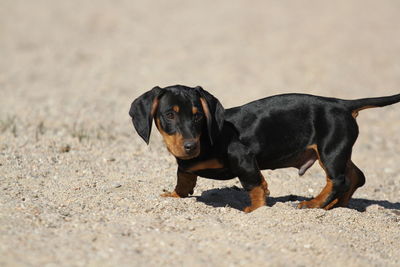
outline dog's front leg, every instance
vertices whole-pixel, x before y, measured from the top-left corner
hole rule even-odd
[[[193,190],[196,184],[197,180],[197,176],[193,174],[189,173],[183,172],[178,169],[177,174],[177,184],[174,191],[172,192],[167,192],[160,195],[163,197],[173,197],[180,198],[187,197],[190,193],[190,195],[193,194]]]
[[[262,174],[260,172],[259,185],[254,186],[250,187],[252,189],[247,189],[249,185],[245,183],[247,182],[242,182],[242,180],[239,176],[239,178],[243,186],[249,193],[250,198],[251,202],[251,205],[244,208],[243,211],[247,213],[251,212],[258,208],[266,205],[266,198],[269,194],[268,186]]]
[[[255,158],[253,154],[249,150],[249,149],[238,141],[231,144],[228,149],[229,159],[230,166],[234,173],[236,173],[244,189],[249,192],[251,204],[242,210],[247,213],[251,212],[260,207],[264,206],[266,203],[266,198],[269,194],[268,186],[259,168]]]

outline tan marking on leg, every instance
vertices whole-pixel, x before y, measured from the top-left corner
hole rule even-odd
[[[196,184],[197,180],[197,176],[193,174],[187,173],[182,172],[178,170],[177,175],[177,184],[174,191],[161,194],[161,196],[166,197],[173,197],[182,198],[187,197],[190,193],[190,195],[193,194],[193,190]]]
[[[251,212],[258,208],[266,205],[266,196],[269,196],[270,193],[268,189],[268,185],[261,173],[261,182],[260,186],[254,187],[249,193],[250,198],[251,202],[251,206],[245,207],[243,211],[247,213]]]
[[[323,164],[320,158],[320,156],[317,145],[314,144],[307,147],[309,149],[314,149],[317,155],[320,166],[322,167],[326,174],[327,175],[326,180],[327,182],[325,186],[318,196],[308,201],[303,201],[299,203],[298,208],[321,208],[330,194],[331,194],[333,188],[333,184],[330,177],[328,175],[326,167]],[[338,201],[336,198],[323,209],[329,209],[333,207]]]
[[[160,195],[162,197],[169,197],[180,198],[180,196],[174,191],[172,192],[166,192]]]
[[[301,201],[303,202],[299,203],[298,208],[321,208],[323,204],[329,195],[332,191],[333,185],[331,180],[328,176],[327,178],[327,182],[325,186],[318,196],[308,201]]]
[[[196,107],[192,107],[192,114],[196,114],[198,112],[198,108]]]

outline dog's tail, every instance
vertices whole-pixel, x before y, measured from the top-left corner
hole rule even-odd
[[[353,113],[353,116],[357,116],[359,111],[370,108],[381,107],[394,104],[398,102],[400,102],[400,94],[396,94],[396,95],[381,97],[371,98],[367,98],[352,100],[345,100],[345,104],[349,110]]]

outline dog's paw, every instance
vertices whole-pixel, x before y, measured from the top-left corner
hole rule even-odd
[[[245,207],[243,210],[243,212],[248,213],[249,213],[254,210],[251,206],[247,206],[249,207]]]
[[[338,206],[338,204],[339,200],[337,199],[334,200],[328,204],[324,206],[322,203],[314,199],[313,199],[309,201],[303,201],[299,203],[297,207],[301,209],[310,208],[322,208],[326,210],[329,210],[333,208]]]
[[[172,192],[166,192],[160,195],[162,197],[169,197],[180,198],[180,196],[174,191]]]
[[[248,206],[246,207],[242,210],[246,213],[249,213],[259,208],[260,207],[262,206]]]
[[[299,203],[297,207],[300,209],[313,208],[320,208],[320,204],[315,201],[311,200],[309,201],[303,201]]]

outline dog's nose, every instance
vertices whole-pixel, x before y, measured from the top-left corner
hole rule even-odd
[[[184,148],[187,153],[191,152],[196,149],[197,145],[195,141],[185,141],[184,144]]]

